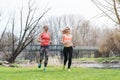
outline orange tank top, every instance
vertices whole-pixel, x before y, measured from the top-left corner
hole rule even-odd
[[[48,46],[50,43],[50,33],[42,32],[41,36],[40,36],[42,41],[44,41],[39,44],[42,46]]]
[[[72,40],[72,36],[70,35],[71,36],[64,35],[63,41],[64,39],[64,41],[68,40]]]

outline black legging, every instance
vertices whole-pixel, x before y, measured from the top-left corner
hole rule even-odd
[[[49,52],[48,54],[49,49],[49,46],[41,46],[40,51],[40,64],[41,64],[45,56],[44,67],[46,67],[48,63]]]
[[[71,67],[72,59],[73,47],[72,46],[70,47],[64,47],[63,51],[64,57],[64,67],[66,65],[67,59],[68,61],[68,69]]]

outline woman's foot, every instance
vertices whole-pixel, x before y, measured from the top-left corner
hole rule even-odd
[[[68,69],[69,72],[72,70]]]
[[[44,67],[43,71],[45,72],[46,71],[46,67]]]
[[[41,64],[38,64],[38,68],[41,68]]]

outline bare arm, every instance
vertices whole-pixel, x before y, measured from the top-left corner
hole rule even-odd
[[[51,35],[50,38],[50,45],[52,43],[51,39]]]
[[[64,36],[66,35],[62,35],[61,43],[64,44],[66,44],[66,41],[64,41]]]
[[[73,36],[71,34],[72,41],[71,39],[72,43],[72,46],[75,47],[75,45],[73,43]]]
[[[42,41],[41,38],[41,34],[40,34],[37,40],[37,42],[41,42]]]

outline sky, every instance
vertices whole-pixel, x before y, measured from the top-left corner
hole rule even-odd
[[[96,7],[91,1],[92,0],[37,0],[38,3],[36,4],[39,6],[43,5],[42,6],[42,8],[50,7],[51,9],[49,13],[49,16],[58,16],[68,14],[78,14],[85,17],[89,19],[90,18],[98,14],[98,12],[100,12]],[[14,11],[16,10],[14,9],[19,9],[21,5],[27,5],[27,0],[0,0],[0,9],[2,10],[9,11],[10,13]]]
[[[90,18],[96,15],[98,12],[99,11],[91,1],[92,0],[51,0],[50,4],[52,7],[52,12],[51,10],[52,13],[51,14],[61,15],[64,14],[78,14],[85,17],[89,19]]]
[[[83,17],[85,17],[85,19],[94,21],[95,22],[93,23],[97,23],[95,21],[98,21],[97,22],[98,25],[102,23],[102,24],[106,24],[98,18],[92,18],[95,16],[99,14],[100,13],[102,12],[90,1],[92,0],[37,0],[36,2],[36,6],[40,7],[43,11],[44,10],[47,8],[51,8],[51,9],[47,14],[46,16],[48,17],[55,16],[67,15],[72,14],[79,15]],[[6,19],[6,17],[8,17],[12,15],[13,13],[17,13],[17,11],[21,9],[21,6],[26,7],[27,5],[27,0],[0,0],[0,12],[4,15],[4,19]]]

